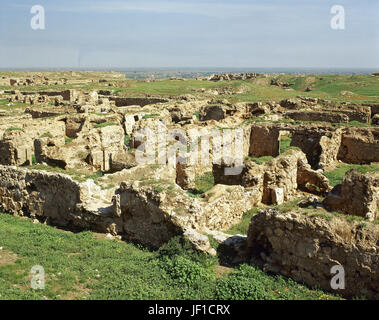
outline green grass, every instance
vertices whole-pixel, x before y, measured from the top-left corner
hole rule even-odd
[[[161,115],[159,114],[147,114],[143,116],[143,119],[147,119],[159,117]]]
[[[282,137],[280,141],[280,154],[284,153],[291,148],[290,143],[291,145],[292,139],[289,137]]]
[[[358,172],[362,173],[375,172],[379,172],[379,165],[365,165],[345,164],[339,164],[335,170],[327,172],[324,172],[324,175],[329,179],[330,185],[334,187],[335,186],[342,183],[342,181],[346,173],[347,172],[352,169],[356,169]]]
[[[51,133],[47,132],[48,133],[44,133],[43,136],[42,134],[40,138],[45,138],[46,137],[52,139],[53,137],[53,135]]]
[[[204,175],[196,177],[195,182],[195,189],[188,192],[190,196],[195,197],[200,197],[205,193],[214,187],[215,183],[213,174],[212,172],[208,172],[204,174]]]
[[[252,208],[254,209],[250,210],[244,214],[240,222],[228,230],[227,233],[235,235],[236,234],[238,234],[247,235],[250,224],[251,219],[254,215],[258,214],[259,208]]]
[[[72,179],[78,182],[84,182],[89,179],[93,179],[96,184],[99,178],[103,177],[103,172],[99,171],[98,171],[94,173],[86,173],[74,170],[65,170],[61,168],[57,167],[53,167],[45,165],[39,164],[33,164],[32,166],[28,166],[27,169],[32,170],[39,170],[49,172],[64,174],[71,176]]]
[[[22,131],[22,129],[17,127],[11,127],[9,128],[8,129],[7,127],[6,132],[18,131]]]
[[[66,137],[65,140],[65,145],[69,144],[75,139],[67,137]]]
[[[125,135],[124,138],[124,143],[128,148],[129,150],[130,148],[130,141],[131,137],[129,135]]]
[[[269,162],[273,159],[275,158],[271,156],[267,156],[257,157],[259,158],[255,157],[250,157],[249,155],[246,159],[246,160],[250,160],[258,164],[259,165],[265,164]]]
[[[144,247],[116,240],[109,240],[95,236],[92,232],[70,233],[42,224],[34,224],[28,219],[22,219],[0,213],[0,243],[4,252],[11,252],[17,255],[17,259],[10,264],[0,264],[0,299],[40,299],[119,299],[123,300],[142,299],[194,299],[198,300],[215,299],[315,299],[334,299],[338,298],[318,290],[313,290],[291,280],[287,280],[282,277],[269,275],[254,266],[242,265],[227,276],[217,275],[218,259],[194,251],[187,242],[176,237],[158,251],[150,251]],[[44,268],[46,276],[46,286],[44,290],[31,290],[29,272],[34,265],[39,265]]]
[[[104,123],[97,124],[93,127],[96,128],[102,128],[110,126],[117,126],[118,124],[114,122],[102,122]]]

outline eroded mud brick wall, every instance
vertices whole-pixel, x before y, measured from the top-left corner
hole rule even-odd
[[[334,218],[331,222],[321,217],[313,217],[299,213],[282,213],[272,210],[266,210],[253,217],[250,226],[248,236],[248,251],[253,263],[258,263],[266,270],[292,278],[297,281],[306,283],[307,285],[336,293],[346,297],[365,297],[371,299],[379,299],[379,248],[378,244],[379,232],[379,225],[371,224],[362,229],[358,222],[351,224],[344,219]],[[342,265],[345,271],[345,290],[333,291],[331,287],[331,268],[336,265]]]
[[[361,164],[369,164],[372,162],[379,162],[379,129],[358,129],[357,128],[348,130],[343,134],[341,144],[338,155],[338,160],[348,163]]]
[[[345,176],[341,185],[336,186],[331,193],[328,194],[323,203],[326,208],[331,211],[337,211],[352,215],[364,217],[370,213],[373,219],[379,219],[379,173],[374,172],[370,173],[362,174],[351,169]]]
[[[264,125],[255,125],[251,127],[250,144],[249,155],[253,157],[271,156],[275,157],[279,155],[280,148],[279,135],[279,129],[272,126],[262,124]]]
[[[115,101],[115,103],[117,107],[125,106],[138,105],[142,107],[148,105],[158,103],[164,103],[169,101],[165,99],[151,98],[133,98],[113,97],[109,97],[110,102],[111,101]]]

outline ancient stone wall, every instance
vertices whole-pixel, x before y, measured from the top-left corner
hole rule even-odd
[[[20,216],[25,216],[35,218],[43,222],[58,226],[81,230],[91,230],[99,232],[117,234],[117,229],[115,226],[118,222],[113,213],[114,209],[111,203],[103,203],[91,196],[92,193],[97,195],[101,192],[99,187],[92,182],[92,186],[88,182],[80,184],[67,175],[5,166],[0,166],[0,207],[2,211]]]
[[[369,123],[369,122],[371,118],[371,111],[369,107],[364,107],[362,106],[358,107],[354,107],[350,106],[352,107],[343,107],[351,110],[347,110],[342,108],[335,109],[333,110],[329,109],[325,109],[326,112],[340,114],[344,115],[348,117],[348,122],[355,121],[357,121],[363,123]],[[334,121],[329,121],[332,122]]]
[[[340,149],[339,147],[338,159],[345,163],[362,164],[369,164],[373,162],[379,162],[379,136],[378,131],[371,129],[366,129],[350,128],[342,135],[342,139]]]
[[[279,139],[279,130],[275,127],[271,125],[267,124],[261,124],[259,125],[252,125],[251,127],[250,146],[249,155],[253,157],[271,156],[275,157],[279,155],[280,146]]]
[[[339,211],[347,214],[365,217],[369,215],[371,219],[379,219],[379,173],[370,173],[362,174],[351,169],[345,176],[341,185],[336,186],[327,196],[324,201],[324,205],[328,210],[335,211]]]
[[[272,210],[266,210],[253,217],[250,226],[248,234],[248,254],[251,258],[251,262],[261,266],[268,271],[292,278],[296,281],[303,282],[310,286],[318,287],[324,290],[333,292],[349,298],[363,296],[370,299],[379,299],[379,257],[378,252],[379,226],[371,223],[363,228],[358,222],[352,224],[341,218],[334,218],[330,221],[320,217],[314,217],[294,212],[282,213]],[[345,290],[332,291],[331,280],[334,276],[331,272],[332,267],[338,265],[343,266],[345,273]]]
[[[345,123],[349,122],[349,117],[346,115],[341,113],[323,112],[314,111],[306,110],[303,110],[299,111],[290,111],[285,113],[285,116],[291,119],[301,121],[319,121],[333,123]]]
[[[159,103],[165,103],[169,101],[165,99],[153,98],[134,98],[114,97],[109,97],[109,101],[114,101],[117,107],[128,106],[138,105],[142,107],[147,105]]]

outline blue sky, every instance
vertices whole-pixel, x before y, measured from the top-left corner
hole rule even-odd
[[[374,0],[229,0],[33,0],[0,0],[0,68],[82,68],[185,67],[258,67],[373,68],[379,68],[379,1]],[[44,6],[46,13],[46,30],[35,31],[30,27],[31,7],[37,4]],[[346,12],[346,30],[334,30],[329,26],[333,15],[329,12],[333,5],[343,5]]]

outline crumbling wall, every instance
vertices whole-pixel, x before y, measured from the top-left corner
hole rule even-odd
[[[123,97],[109,97],[109,101],[114,101],[117,107],[128,106],[138,105],[142,107],[147,105],[159,103],[165,103],[169,101],[167,99],[153,98],[133,98],[127,97],[129,98]]]
[[[342,129],[338,129],[334,132],[329,133],[321,138],[319,142],[321,149],[320,157],[319,162],[317,168],[324,170],[333,170],[337,164],[338,158],[338,152],[341,144],[342,136]]]
[[[319,172],[312,170],[307,161],[305,154],[301,150],[291,149],[265,164],[259,165],[253,161],[245,161],[244,166],[240,174],[229,176],[225,174],[226,165],[222,163],[213,165],[213,173],[216,183],[228,185],[241,185],[247,188],[253,188],[260,199],[257,203],[262,202],[266,204],[281,204],[292,199],[297,193],[299,189],[313,194],[324,195],[330,190],[328,179]]]
[[[296,281],[303,282],[310,286],[318,287],[324,290],[333,292],[349,298],[363,296],[370,299],[379,299],[379,257],[378,253],[379,226],[371,224],[362,229],[359,223],[351,224],[344,219],[334,218],[330,221],[320,217],[314,217],[294,212],[282,213],[272,210],[266,210],[253,217],[249,228],[247,244],[248,252],[252,263],[262,266],[265,270],[292,278]],[[331,272],[332,267],[338,265],[345,269],[345,290],[332,291],[331,281],[334,276]]]
[[[375,131],[375,129],[355,128],[349,128],[342,136],[341,146],[340,146],[338,155],[338,159],[345,163],[362,164],[369,164],[373,162],[379,162],[379,136],[378,131]]]
[[[348,214],[364,217],[369,216],[373,219],[379,219],[379,173],[370,173],[362,174],[351,169],[345,176],[341,185],[336,186],[328,195],[323,202],[325,207],[329,210],[334,211],[339,211]]]
[[[267,124],[260,124],[258,125],[252,125],[251,127],[250,146],[249,155],[253,157],[271,156],[275,157],[279,155],[280,150],[279,133],[280,135],[279,129],[271,125]]]
[[[0,142],[0,164],[5,165],[19,165],[30,164],[32,163],[33,147],[33,143],[31,138],[24,132],[20,130],[15,130],[13,131],[9,131],[5,133],[3,138]]]
[[[345,123],[349,122],[349,117],[341,112],[337,113],[329,112],[323,112],[307,110],[303,110],[299,111],[290,111],[285,113],[285,116],[291,119],[301,121],[319,121],[333,123]]]
[[[116,225],[118,222],[113,213],[113,207],[110,203],[102,208],[103,203],[98,204],[102,210],[89,210],[90,206],[94,207],[98,200],[92,198],[90,190],[91,188],[93,193],[100,192],[100,188],[95,185],[89,186],[88,182],[81,184],[73,180],[67,175],[34,170],[30,170],[13,167],[4,166],[0,166],[0,207],[2,211],[20,216],[25,216],[35,218],[53,225],[81,230],[90,230],[107,233],[117,234],[117,230]]]
[[[369,123],[369,122],[371,118],[371,111],[369,107],[359,106],[345,106],[335,109],[325,109],[326,112],[333,113],[341,114],[347,116],[349,122],[355,121],[363,123]]]

